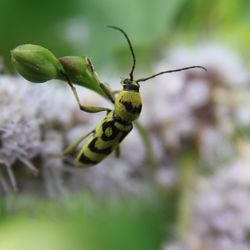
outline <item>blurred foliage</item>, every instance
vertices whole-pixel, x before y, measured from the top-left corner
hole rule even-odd
[[[16,215],[9,216],[7,212],[0,226],[0,249],[23,250],[34,249],[35,244],[37,249],[46,249],[48,250],[67,249],[77,250],[83,249],[87,250],[116,249],[137,249],[152,250],[159,249],[166,232],[166,223],[171,223],[166,221],[168,212],[173,213],[171,205],[167,211],[161,202],[155,199],[150,201],[134,199],[112,200],[109,199],[100,201],[86,194],[69,199],[59,200],[55,202],[43,202],[27,198],[20,202],[20,198],[15,198],[10,202],[15,202],[15,210],[19,210]],[[25,209],[16,208],[22,204],[25,206]]]
[[[58,56],[71,55],[88,55],[97,67],[97,72],[102,68],[110,64],[115,53],[120,60],[116,61],[127,68],[130,68],[131,57],[125,40],[121,35],[109,30],[104,26],[111,24],[122,27],[129,35],[134,45],[139,62],[137,66],[149,65],[156,54],[160,53],[159,49],[162,45],[166,46],[172,42],[190,39],[194,41],[201,38],[206,39],[216,36],[227,42],[231,42],[237,47],[247,51],[250,38],[248,30],[249,24],[249,11],[250,5],[248,1],[221,0],[217,1],[181,0],[158,0],[154,1],[140,0],[117,1],[113,0],[101,1],[96,0],[48,1],[35,2],[30,0],[23,1],[13,0],[0,0],[0,29],[1,35],[0,52],[5,58],[6,64],[10,66],[9,51],[18,45],[26,43],[31,43],[45,46]]]
[[[84,54],[92,57],[96,65],[104,65],[110,58],[111,51],[118,47],[126,49],[126,54],[130,55],[127,50],[127,45],[122,37],[111,33],[105,26],[111,24],[119,26],[123,28],[128,32],[136,47],[139,46],[146,47],[155,43],[164,33],[173,20],[177,11],[183,0],[171,0],[167,1],[159,0],[153,2],[141,0],[136,2],[130,0],[125,2],[110,0],[104,2],[88,0],[82,1],[44,1],[40,2],[26,1],[21,2],[17,0],[7,1],[4,0],[0,2],[0,29],[1,33],[0,54],[4,55],[6,60],[8,61],[10,49],[24,43],[31,43],[45,46],[58,55],[69,55],[73,53],[77,55]],[[74,48],[67,37],[67,23],[73,25],[73,30],[76,25],[82,25],[82,29],[87,28],[87,32],[90,32],[90,37],[79,41],[73,41],[78,45]],[[81,32],[80,29],[75,32]]]
[[[63,51],[68,44],[64,41],[57,42],[58,38],[55,29],[55,25],[65,19],[70,17],[73,12],[73,6],[71,1],[66,1],[62,2],[58,0],[52,1],[39,1],[39,2],[28,0],[23,1],[13,0],[10,1],[6,0],[0,0],[0,30],[1,34],[0,49],[0,54],[4,56],[6,61],[8,62],[10,57],[9,52],[10,50],[20,44],[28,43],[43,44],[57,51]]]
[[[192,1],[186,1],[179,13],[178,17],[176,20],[176,25],[181,30],[185,31],[183,35],[187,38],[191,38],[197,40],[197,36],[201,36],[204,40],[207,39],[211,40],[211,38],[221,39],[225,43],[235,47],[243,52],[247,52],[247,56],[250,55],[248,50],[250,39],[249,27],[250,19],[249,13],[250,7],[250,2],[242,0],[237,1],[231,0],[220,0],[204,1],[194,0]]]

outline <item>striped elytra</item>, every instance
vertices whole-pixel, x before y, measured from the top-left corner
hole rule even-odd
[[[111,111],[104,119],[100,121],[96,128],[91,135],[80,151],[75,161],[76,165],[80,167],[86,167],[94,165],[98,163],[107,157],[110,153],[114,151],[120,143],[127,135],[131,131],[133,127],[131,122],[125,124],[124,121],[118,118],[115,118],[115,112]]]

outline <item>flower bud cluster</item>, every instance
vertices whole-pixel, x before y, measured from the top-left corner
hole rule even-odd
[[[68,78],[73,82],[100,93],[99,82],[100,82],[96,73],[90,61],[87,57],[70,56],[66,56],[61,58],[57,58],[52,52],[42,46],[30,44],[23,44],[25,45],[20,45],[11,51],[11,55],[12,61],[17,71],[21,75],[27,80],[34,83],[41,83],[46,82],[50,80],[57,79],[64,80],[64,82]]]

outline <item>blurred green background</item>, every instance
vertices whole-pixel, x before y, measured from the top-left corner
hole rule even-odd
[[[159,46],[169,47],[176,42],[187,41],[194,43],[198,40],[215,37],[232,46],[238,48],[249,55],[248,45],[250,41],[249,28],[249,13],[250,3],[246,1],[220,0],[205,1],[194,0],[190,1],[184,0],[158,0],[154,1],[138,0],[119,1],[111,0],[99,1],[95,0],[45,1],[36,2],[29,0],[24,1],[12,0],[0,0],[0,29],[1,33],[0,54],[4,55],[6,63],[10,66],[9,51],[18,45],[26,43],[38,44],[48,48],[58,56],[69,55],[88,55],[93,61],[97,68],[97,72],[111,62],[116,54],[117,58],[115,65],[119,63],[126,67],[130,59],[126,43],[123,37],[112,30],[107,29],[106,25],[110,24],[122,27],[129,35],[135,48],[138,59],[138,68],[149,65],[155,57],[160,53]]]
[[[124,1],[110,0],[55,0],[51,1],[15,0],[0,0],[0,56],[2,56],[9,72],[14,72],[10,59],[10,50],[21,44],[28,43],[39,44],[51,50],[56,56],[73,55],[85,55],[91,58],[97,72],[110,68],[117,72],[127,72],[131,65],[131,56],[124,38],[118,33],[105,27],[109,24],[119,26],[127,32],[133,44],[137,58],[137,71],[142,71],[151,67],[154,62],[160,58],[163,50],[167,50],[179,43],[194,44],[208,40],[216,40],[238,51],[249,65],[250,52],[249,48],[250,40],[250,1],[240,0],[154,0],[128,0]],[[53,250],[62,249],[83,249],[90,250],[109,249],[121,249],[154,250],[161,249],[162,245],[167,238],[171,238],[176,224],[176,196],[179,190],[164,191],[155,190],[153,186],[152,191],[158,193],[147,198],[139,200],[123,197],[113,207],[113,199],[102,197],[101,201],[88,194],[70,197],[62,197],[52,201],[44,201],[37,199],[20,197],[18,194],[1,197],[0,212],[0,249],[7,250],[20,250],[39,249]],[[85,207],[91,207],[90,211]]]

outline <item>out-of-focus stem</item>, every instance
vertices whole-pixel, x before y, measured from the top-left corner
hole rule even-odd
[[[180,238],[184,237],[190,230],[192,226],[191,221],[192,223],[193,201],[193,196],[196,180],[196,173],[198,162],[198,156],[196,150],[187,150],[183,155],[180,161],[180,184],[179,201],[177,219],[177,233]]]
[[[154,153],[152,146],[152,142],[151,144],[150,138],[148,135],[147,131],[145,129],[139,121],[135,121],[134,123],[136,127],[142,138],[143,142],[145,146],[147,158],[147,162],[150,168],[150,176],[154,176],[155,170],[156,172],[157,162],[155,158]]]
[[[2,173],[2,171],[0,168],[0,184],[5,194],[9,193],[10,192],[9,187],[6,181],[5,180],[5,179]]]

